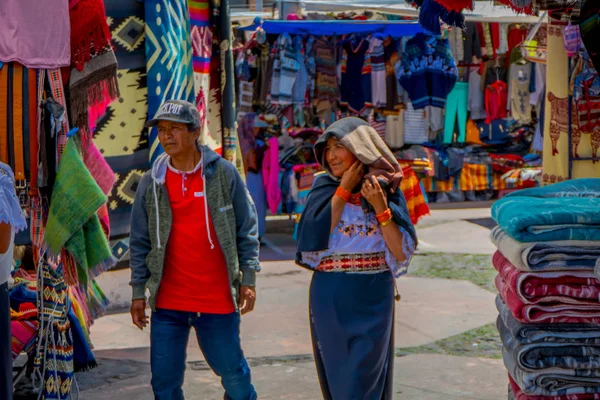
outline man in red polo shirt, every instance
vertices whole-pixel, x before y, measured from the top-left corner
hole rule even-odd
[[[255,207],[241,178],[234,166],[206,147],[197,144],[202,126],[198,110],[190,103],[183,101],[167,101],[147,125],[158,127],[158,138],[165,152],[155,162],[151,171],[144,176],[138,187],[132,213],[130,245],[133,297],[131,312],[134,324],[142,329],[147,325],[145,289],[150,292],[151,320],[151,355],[152,387],[157,400],[183,399],[182,383],[184,379],[186,351],[190,329],[195,328],[198,341],[208,363],[215,373],[221,377],[226,399],[237,400],[255,399],[257,395],[251,381],[250,370],[242,352],[239,335],[240,315],[252,311],[256,297],[255,274],[260,270],[258,261],[259,241]]]

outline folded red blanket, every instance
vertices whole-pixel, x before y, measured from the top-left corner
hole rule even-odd
[[[501,296],[513,315],[519,322],[526,323],[577,323],[600,324],[600,303],[586,305],[582,304],[553,303],[545,304],[540,303],[536,304],[527,304],[520,300],[512,288],[510,284],[503,280],[502,275],[497,275],[495,282]]]
[[[512,378],[509,374],[509,382],[514,394],[514,399],[517,400],[600,400],[600,394],[580,394],[574,395],[552,396],[530,396],[523,393],[516,382]]]
[[[541,272],[523,272],[518,269],[498,251],[493,255],[493,265],[503,279],[522,302],[526,304],[553,303],[557,304],[600,305],[598,301],[600,297],[600,282],[592,271],[563,271]]]

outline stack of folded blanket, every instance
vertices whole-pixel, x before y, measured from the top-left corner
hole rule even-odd
[[[600,399],[600,179],[578,179],[549,186],[518,191],[506,196],[493,205],[492,214],[498,225],[491,233],[491,238],[498,250],[493,257],[493,266],[499,272],[495,282],[499,292],[496,302],[499,313],[497,324],[503,344],[503,359],[508,371],[512,397],[517,400],[575,400]]]

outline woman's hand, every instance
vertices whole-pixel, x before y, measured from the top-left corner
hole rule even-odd
[[[348,170],[343,173],[340,184],[341,187],[349,192],[350,192],[362,181],[364,174],[364,165],[360,161],[356,161]]]
[[[369,202],[374,209],[375,213],[379,214],[383,212],[388,208],[386,195],[375,177],[371,175],[371,178],[364,181],[361,191],[362,196]]]

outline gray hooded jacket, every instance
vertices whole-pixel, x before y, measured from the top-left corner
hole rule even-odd
[[[245,185],[235,167],[206,146],[199,146],[202,156],[202,176],[204,180],[205,196],[205,216],[212,219],[217,238],[211,238],[209,229],[207,237],[199,237],[198,240],[207,240],[212,244],[216,239],[223,251],[227,264],[232,297],[237,306],[240,285],[255,286],[255,273],[260,271],[257,214],[254,204]],[[165,251],[172,227],[172,214],[165,182],[169,157],[164,154],[156,160],[151,171],[147,172],[141,180],[137,190],[131,217],[130,252],[131,283],[133,293],[132,300],[145,299],[145,289],[150,291],[150,306],[155,310],[155,297],[160,286],[164,265]]]

